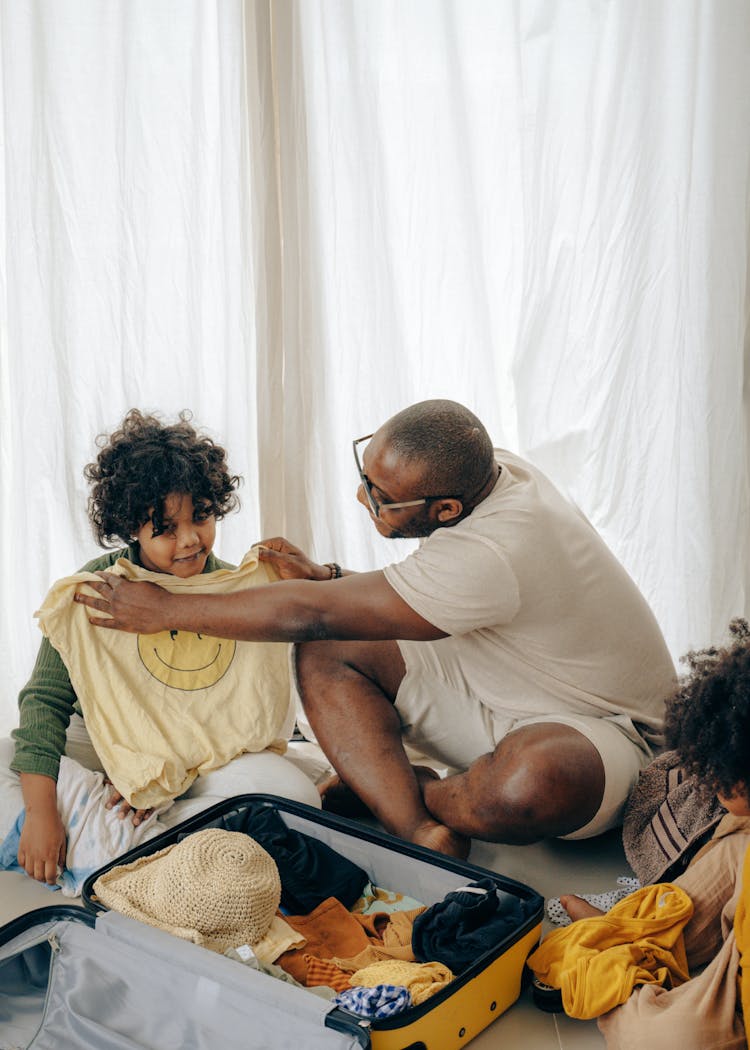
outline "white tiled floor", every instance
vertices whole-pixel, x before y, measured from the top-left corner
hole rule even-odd
[[[629,873],[623,854],[618,831],[587,842],[553,842],[521,847],[507,847],[475,842],[470,859],[474,863],[529,884],[546,897],[566,892],[595,892],[614,888],[617,875]],[[469,1044],[472,1050],[602,1050],[605,1044],[594,1022],[579,1022],[561,1015],[544,1014],[534,1006],[528,990],[515,1005]],[[0,925],[31,909],[69,901],[17,873],[4,873],[0,874]]]
[[[631,873],[623,854],[619,830],[586,842],[555,841],[522,847],[512,847],[474,843],[470,859],[474,863],[494,870],[529,884],[545,897],[556,896],[566,892],[596,892],[614,888],[617,876]],[[535,1008],[528,989],[510,1010],[470,1043],[471,1050],[601,1050],[606,1045],[595,1023],[577,1021],[560,1014],[547,1014]],[[545,923],[543,933],[550,927]]]

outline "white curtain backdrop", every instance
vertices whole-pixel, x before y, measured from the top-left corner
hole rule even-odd
[[[242,514],[224,522],[218,552],[237,559],[259,534],[259,428],[269,430],[268,402],[259,383],[267,357],[279,354],[266,332],[267,319],[255,302],[265,303],[266,268],[261,248],[272,208],[265,206],[265,170],[251,158],[250,127],[243,88],[245,61],[242,3],[193,0],[61,0],[7,0],[1,7],[2,136],[2,417],[0,421],[2,484],[0,647],[3,730],[15,723],[16,692],[30,672],[40,635],[32,616],[53,579],[70,573],[99,552],[88,527],[82,466],[96,455],[95,435],[116,426],[131,405],[173,416],[184,407],[229,449],[231,468],[244,475]]]
[[[579,503],[650,598],[674,655],[721,637],[731,616],[748,612],[747,334],[750,155],[750,8],[744,0],[452,0],[0,0],[0,459],[1,477],[0,733],[15,723],[15,695],[30,670],[39,636],[32,617],[50,583],[98,553],[87,527],[82,467],[95,453],[94,438],[135,405],[172,415],[184,407],[228,447],[232,468],[245,476],[242,511],[223,524],[217,551],[233,561],[263,535],[283,533],[319,558],[366,570],[406,554],[408,544],[381,541],[356,503],[351,442],[415,399],[448,395],[474,408],[497,441],[537,461]]]

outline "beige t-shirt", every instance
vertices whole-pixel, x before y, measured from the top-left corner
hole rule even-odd
[[[290,704],[288,646],[284,643],[234,641],[181,631],[165,631],[151,636],[91,627],[88,608],[73,601],[73,593],[87,581],[98,577],[85,571],[63,579],[54,584],[37,615],[41,629],[62,657],[79,700],[91,740],[113,784],[135,808],[160,806],[187,790],[198,774],[219,768],[241,753],[287,749],[283,736]],[[110,571],[134,580],[147,580],[180,594],[227,593],[273,582],[279,577],[250,550],[237,570],[221,569],[185,579],[149,571],[125,559],[118,560]]]
[[[650,742],[660,737],[664,701],[675,685],[675,669],[656,619],[640,591],[587,520],[535,467],[508,451],[495,450],[502,470],[493,492],[457,526],[435,530],[407,559],[384,569],[389,585],[423,618],[450,636],[439,641],[402,644],[407,667],[433,674],[463,694],[469,694],[491,710],[514,720],[547,714],[628,715]]]

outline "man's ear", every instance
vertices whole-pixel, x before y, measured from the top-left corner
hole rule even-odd
[[[441,525],[449,525],[455,523],[460,517],[463,512],[463,504],[461,500],[449,498],[436,501],[436,516]]]

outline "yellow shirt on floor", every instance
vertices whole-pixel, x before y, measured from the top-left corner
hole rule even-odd
[[[93,743],[114,786],[136,808],[158,807],[186,791],[198,774],[219,768],[241,753],[260,751],[270,747],[283,752],[287,744],[280,738],[290,705],[288,646],[284,643],[239,642],[176,630],[146,636],[95,628],[88,623],[88,608],[73,601],[73,595],[86,581],[98,578],[90,573],[79,573],[56,582],[36,615],[42,630],[65,662]],[[237,570],[222,569],[186,579],[152,572],[121,558],[110,571],[133,580],[147,580],[180,594],[224,594],[276,581],[276,574],[250,550]]]
[[[579,920],[548,935],[528,960],[529,967],[542,982],[561,990],[564,1010],[569,1016],[581,1019],[594,1019],[626,1001],[636,985],[653,983],[673,988],[689,979],[689,975],[682,931],[693,913],[693,905],[687,894],[675,885],[665,883],[645,887],[627,896],[602,916]]]

